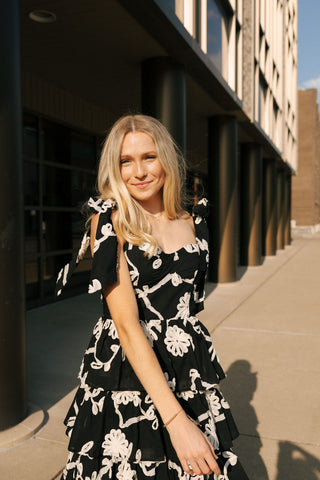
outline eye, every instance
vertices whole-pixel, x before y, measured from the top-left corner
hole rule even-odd
[[[120,165],[123,165],[128,163],[131,161],[128,159],[120,159]]]
[[[147,154],[146,159],[151,159],[151,160],[156,158],[156,155],[152,154],[149,155],[148,156]]]

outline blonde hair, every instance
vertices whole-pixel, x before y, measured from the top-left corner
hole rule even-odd
[[[162,192],[164,210],[169,219],[179,218],[183,214],[182,201],[182,194],[186,171],[185,162],[175,142],[165,127],[155,118],[144,115],[127,115],[119,119],[113,126],[104,144],[100,160],[98,175],[98,190],[100,198],[104,200],[111,198],[116,201],[117,207],[112,220],[117,235],[124,240],[139,246],[146,243],[146,254],[150,257],[155,253],[158,246],[156,239],[151,235],[151,225],[139,203],[129,193],[122,179],[120,171],[120,160],[121,150],[124,138],[129,132],[142,132],[148,134],[153,140],[155,144],[158,158],[165,173],[165,180]]]

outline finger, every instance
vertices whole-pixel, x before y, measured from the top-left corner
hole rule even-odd
[[[188,473],[191,475],[200,475],[202,474],[201,470],[198,465],[197,460],[196,462],[193,458],[192,460],[187,461],[188,467]]]
[[[218,456],[215,451],[213,446],[210,442],[206,435],[204,433],[205,440],[206,438],[207,443],[209,446],[211,452],[216,460],[218,459]]]
[[[191,462],[190,462],[186,460],[182,460],[181,463],[183,469],[186,473],[190,475],[194,475],[194,472],[192,468]]]
[[[197,462],[200,469],[202,475],[210,474],[212,471],[209,466],[205,459],[199,459]]]
[[[212,471],[217,475],[220,475],[221,473],[221,471],[218,464],[215,459],[211,456],[209,456],[205,458],[206,462],[211,470]]]

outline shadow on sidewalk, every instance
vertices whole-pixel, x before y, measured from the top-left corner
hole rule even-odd
[[[279,443],[278,466],[278,472],[276,480],[291,479],[318,480],[320,471],[320,460],[315,457],[300,447],[290,442],[284,441]]]
[[[250,479],[259,480],[269,480],[267,470],[260,454],[262,443],[260,436],[257,429],[259,422],[255,411],[250,402],[252,401],[254,393],[257,388],[257,376],[256,372],[252,372],[250,363],[245,360],[236,360],[230,367],[226,373],[228,377],[223,382],[222,389],[227,401],[230,403],[232,412],[240,432],[240,437],[235,443],[236,452],[239,456],[240,460]],[[282,477],[283,480],[288,477]]]
[[[28,402],[40,407],[46,411],[79,384],[77,377],[83,355],[89,341],[93,327],[100,315],[101,308],[98,295],[84,294],[27,311],[27,378]]]

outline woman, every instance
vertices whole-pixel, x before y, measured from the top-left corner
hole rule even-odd
[[[116,122],[107,138],[102,152],[98,176],[99,199],[87,202],[93,213],[90,219],[90,232],[85,234],[77,259],[59,273],[57,290],[59,295],[90,242],[93,260],[89,293],[102,290],[103,313],[97,324],[82,363],[79,376],[81,383],[65,421],[70,438],[68,463],[61,478],[84,480],[178,479],[199,478],[243,480],[247,478],[237,458],[231,450],[232,441],[238,434],[228,405],[217,388],[217,384],[224,376],[208,332],[194,315],[203,308],[203,291],[208,258],[207,228],[204,216],[206,200],[199,202],[191,216],[181,207],[181,193],[184,180],[184,164],[169,133],[157,119],[141,115],[125,116]]]

